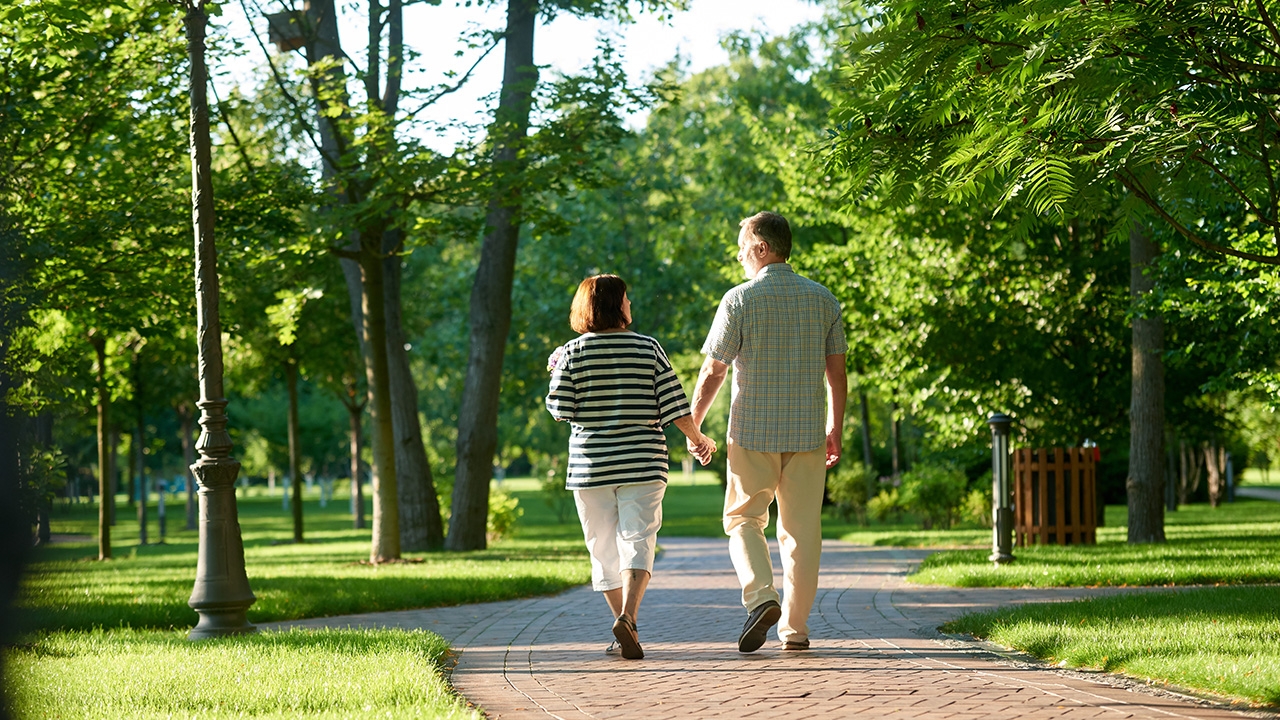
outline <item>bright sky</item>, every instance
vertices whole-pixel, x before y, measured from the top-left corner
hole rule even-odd
[[[638,14],[636,23],[624,26],[609,22],[580,20],[564,14],[548,25],[539,25],[535,35],[535,58],[539,65],[549,66],[552,71],[573,72],[589,65],[602,32],[618,38],[623,65],[633,82],[639,81],[680,54],[687,59],[687,67],[693,73],[727,61],[727,53],[720,47],[720,40],[735,30],[776,35],[821,16],[822,7],[809,0],[691,0],[689,11],[678,13],[666,24],[650,14]],[[413,5],[406,9],[406,44],[421,55],[410,68],[420,71],[405,79],[407,84],[433,85],[446,82],[445,71],[465,72],[478,56],[478,51],[468,51],[458,58],[454,53],[463,48],[458,39],[471,28],[500,29],[505,26],[505,1],[479,8],[463,0],[444,0],[440,6]],[[425,113],[434,121],[460,120],[482,122],[486,107],[482,98],[500,88],[502,69],[502,46],[497,47],[476,70],[466,88],[446,97]],[[365,34],[364,19],[358,12],[364,3],[338,1],[344,13],[341,29],[343,43],[349,53],[363,52]],[[245,77],[263,61],[254,41],[247,40],[248,56],[224,63],[232,78],[219,80],[220,84]],[[229,23],[232,34],[247,38],[247,21],[238,3],[227,3],[223,22]],[[429,143],[444,151],[458,138],[447,136]],[[271,11],[283,9],[283,3],[264,1],[261,7]],[[265,40],[265,20],[254,18],[254,24]],[[634,126],[643,124],[642,115],[629,119]]]

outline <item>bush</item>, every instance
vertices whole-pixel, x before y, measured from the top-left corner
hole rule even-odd
[[[970,490],[964,501],[961,512],[964,519],[985,527],[991,527],[993,519],[992,510],[992,492],[989,484],[984,488],[976,487]]]
[[[519,507],[519,500],[496,487],[490,489],[489,500],[489,511],[487,525],[487,537],[490,542],[496,541],[508,536],[514,531],[517,521],[523,514],[523,509]]]
[[[884,522],[891,517],[899,518],[904,510],[897,487],[886,490],[882,490],[874,497],[868,501],[868,510],[871,516],[878,521]]]
[[[846,522],[856,518],[859,525],[867,525],[867,506],[870,487],[875,478],[875,473],[859,462],[845,459],[827,474],[826,481],[827,494],[834,506],[836,513]]]
[[[573,491],[566,488],[567,458],[557,455],[548,455],[538,454],[534,459],[531,469],[533,476],[538,479],[544,502],[555,512],[558,522],[562,524],[575,516],[576,510]]]
[[[944,465],[921,464],[904,474],[902,480],[902,500],[907,509],[921,516],[924,529],[941,528],[950,528],[958,517],[960,508],[965,499],[967,483],[964,473],[954,466]]]

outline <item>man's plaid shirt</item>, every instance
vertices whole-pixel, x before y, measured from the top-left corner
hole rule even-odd
[[[788,263],[772,263],[762,268],[754,279],[733,288],[724,295],[702,350],[703,354],[734,367],[728,436],[736,445],[758,452],[809,452],[824,445],[826,414],[825,357],[847,353],[848,348],[841,319],[839,303],[829,289],[796,274]]]

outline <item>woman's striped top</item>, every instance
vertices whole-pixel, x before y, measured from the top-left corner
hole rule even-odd
[[[567,488],[576,489],[667,480],[669,456],[662,428],[691,413],[685,393],[663,349],[655,339],[628,331],[611,333],[587,333],[567,343],[552,372],[546,406],[554,418],[572,423]]]

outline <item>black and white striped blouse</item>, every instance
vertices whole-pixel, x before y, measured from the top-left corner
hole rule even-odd
[[[576,489],[667,480],[669,457],[662,428],[691,413],[686,395],[663,349],[655,339],[629,331],[609,333],[586,333],[566,344],[552,372],[546,406],[554,418],[572,423],[567,488]]]

